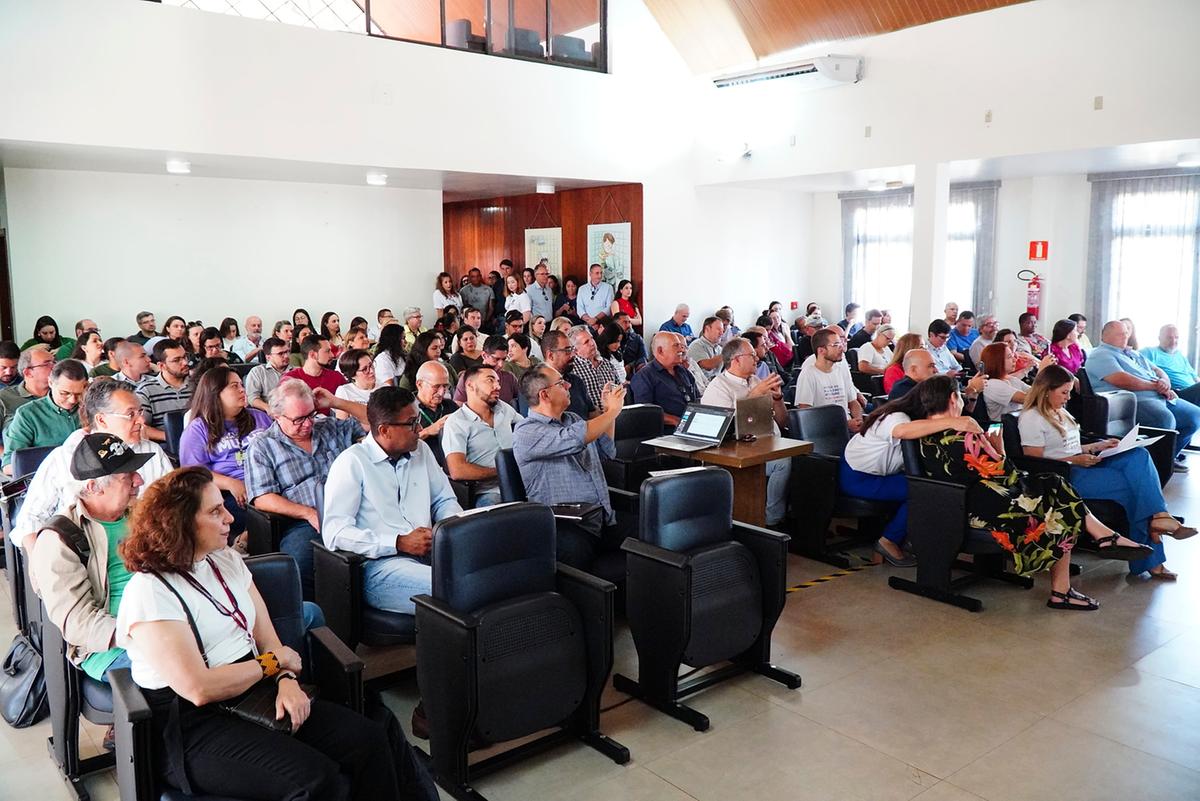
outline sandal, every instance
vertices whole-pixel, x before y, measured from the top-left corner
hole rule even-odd
[[[1171,537],[1178,540],[1187,539],[1197,534],[1197,529],[1193,527],[1185,526],[1178,522],[1175,518],[1169,517],[1157,517],[1152,519],[1150,526],[1150,532]],[[1175,524],[1173,528],[1156,527],[1155,523],[1161,521]]]
[[[1114,544],[1121,538],[1119,534],[1114,533],[1109,536],[1095,539],[1098,549],[1097,553],[1101,558],[1128,561],[1133,561],[1149,557],[1154,552],[1150,547],[1143,545],[1133,545],[1127,546]]]
[[[1058,610],[1089,611],[1097,610],[1100,606],[1097,601],[1070,588],[1066,593],[1051,590],[1052,599],[1047,601],[1047,607]],[[1085,603],[1072,603],[1072,601],[1082,601]],[[1053,598],[1061,599],[1056,602]]]
[[[1156,579],[1164,581],[1176,581],[1179,575],[1163,567],[1156,572],[1155,570],[1150,570],[1149,573],[1151,579]]]

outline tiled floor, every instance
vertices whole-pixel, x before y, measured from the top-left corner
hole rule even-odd
[[[1169,564],[1183,576],[1176,585],[1127,580],[1119,564],[1083,555],[1078,587],[1104,604],[1099,612],[1074,614],[1045,610],[1046,577],[1031,592],[1000,585],[981,585],[971,590],[987,607],[976,615],[891,590],[885,584],[891,568],[873,567],[792,594],[775,636],[775,660],[803,675],[804,687],[791,692],[761,677],[745,676],[708,690],[690,701],[712,719],[712,729],[701,734],[634,701],[617,706],[602,716],[606,733],[631,748],[632,761],[620,767],[584,746],[567,746],[478,782],[477,788],[493,801],[545,799],[656,801],[727,801],[756,798],[886,801],[1128,801],[1200,799],[1200,539],[1168,543]],[[69,796],[46,754],[48,724],[17,732],[0,724],[0,799],[62,800]],[[1193,456],[1194,474],[1176,477],[1166,491],[1174,511],[1200,521],[1200,457]],[[635,673],[636,657],[628,631],[618,631],[616,670]],[[386,695],[404,722],[415,700],[416,687],[404,684]],[[789,570],[795,583],[833,571],[826,566],[794,557]],[[117,798],[116,781],[107,773],[88,782],[96,801]],[[0,638],[7,644],[13,631],[4,594]],[[95,752],[101,732],[87,728],[85,752]],[[606,707],[625,698],[609,688]]]

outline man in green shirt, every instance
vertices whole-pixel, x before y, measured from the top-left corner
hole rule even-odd
[[[56,364],[50,372],[49,391],[45,396],[21,405],[4,431],[3,472],[8,475],[12,474],[11,458],[15,451],[24,448],[61,445],[69,435],[81,426],[77,410],[87,386],[87,373],[82,363],[74,360],[66,360]]]
[[[46,396],[49,390],[49,379],[55,360],[48,346],[43,344],[34,346],[20,353],[18,364],[18,372],[23,379],[17,385],[0,390],[0,434],[10,424],[18,408],[34,400]]]

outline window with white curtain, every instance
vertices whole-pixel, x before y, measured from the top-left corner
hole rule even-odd
[[[913,194],[910,190],[882,193],[841,193],[846,297],[868,308],[888,308],[896,321],[908,320],[912,284]],[[963,309],[990,311],[994,252],[994,224],[998,181],[951,187],[947,215],[946,275],[943,294],[947,302],[953,300]]]
[[[1159,327],[1174,322],[1180,330],[1180,346],[1195,365],[1197,361],[1197,288],[1200,284],[1200,175],[1162,173],[1133,176],[1091,175],[1092,186],[1091,228],[1089,232],[1088,299],[1096,330],[1106,320],[1128,317],[1136,324],[1139,348],[1156,345]]]

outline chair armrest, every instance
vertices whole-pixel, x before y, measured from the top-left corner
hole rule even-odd
[[[277,552],[284,528],[297,521],[291,518],[262,510],[250,503],[246,505],[246,524],[248,552],[253,555]]]
[[[560,562],[556,566],[556,576],[557,592],[575,601],[577,596],[581,591],[598,596],[616,592],[616,585],[610,582]]]
[[[113,721],[116,757],[116,775],[121,801],[151,801],[158,797],[154,791],[156,784],[153,735],[151,722],[152,712],[141,690],[133,681],[129,668],[110,671],[109,678],[113,701]]]
[[[115,720],[136,722],[150,719],[152,712],[139,686],[133,682],[129,668],[115,669],[108,674],[113,698]]]
[[[358,712],[363,712],[363,678],[364,662],[326,626],[311,629],[308,633],[313,672],[316,684],[320,687],[323,698],[342,704]]]
[[[670,550],[630,537],[625,540],[620,547],[623,551],[632,556],[641,558],[657,564],[677,570],[683,570],[690,561],[688,556],[682,553]]]
[[[417,610],[418,624],[425,613],[432,614],[464,629],[476,629],[479,624],[478,618],[473,614],[469,613],[463,614],[441,601],[428,594],[422,594],[411,597]]]
[[[351,552],[331,550],[318,540],[313,543],[314,553],[314,599],[323,611],[328,626],[337,637],[351,649],[357,646],[361,634],[362,598],[362,564],[366,561],[366,557]]]
[[[613,664],[613,634],[616,585],[564,564],[558,562],[556,572],[557,591],[575,606],[580,615],[586,649],[587,674],[586,697],[581,707],[582,713],[589,723],[598,726],[600,701]]]
[[[792,539],[789,535],[770,529],[738,521],[733,521],[732,528],[732,534],[734,539],[752,548],[758,547],[757,543],[767,544],[771,547],[779,546],[782,553],[786,554],[787,543]]]
[[[1015,457],[1014,461],[1020,469],[1032,473],[1053,473],[1069,480],[1071,465],[1064,461],[1042,457],[1022,456]]]
[[[640,494],[609,486],[610,503],[616,513],[618,511],[635,512],[639,509]]]
[[[786,601],[788,544],[792,537],[772,530],[735,521],[731,531],[733,538],[747,548],[753,555],[758,565],[762,590],[762,599],[764,619],[775,623]]]

